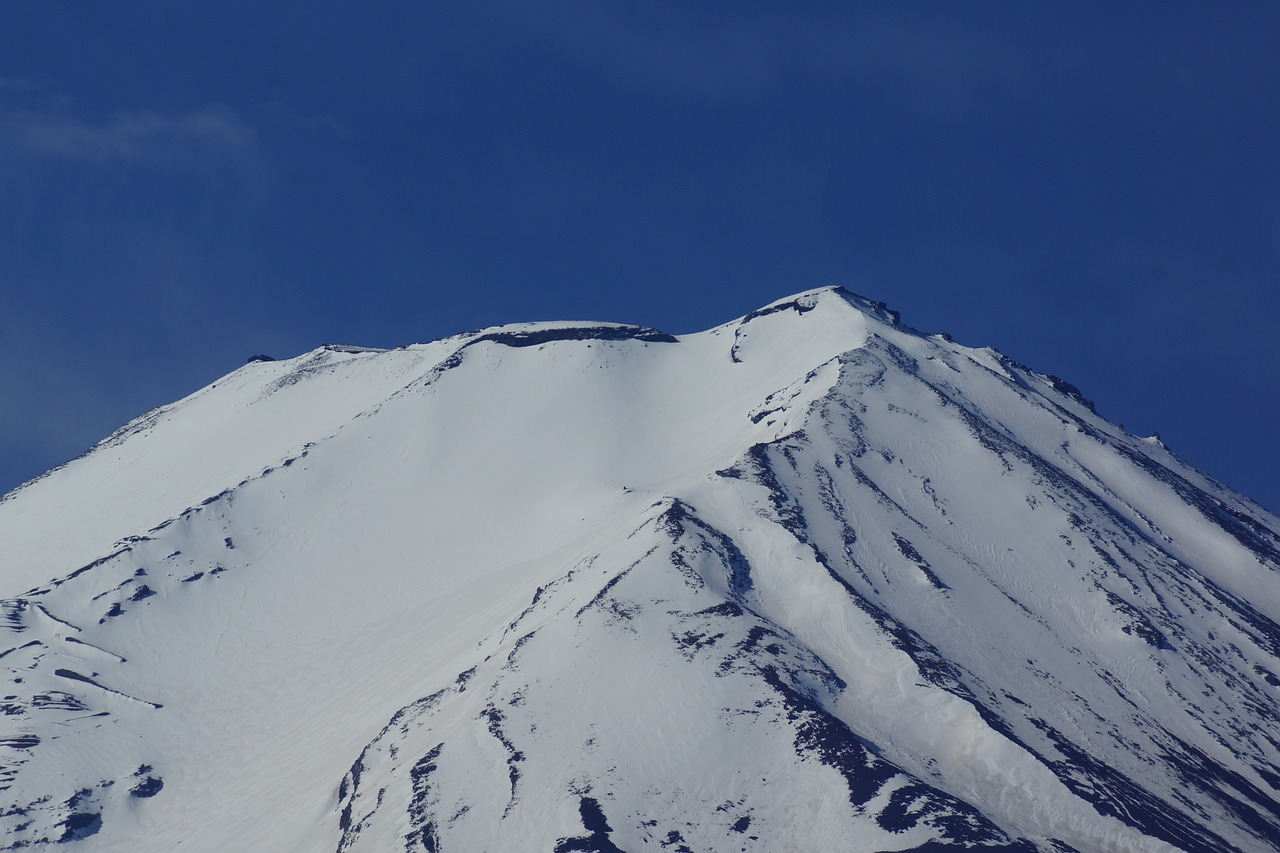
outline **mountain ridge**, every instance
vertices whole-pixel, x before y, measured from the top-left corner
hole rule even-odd
[[[290,360],[251,363],[181,401],[138,418],[74,462],[7,495],[0,508],[9,649],[3,845],[75,842],[87,850],[220,849],[230,838],[251,837],[251,849],[878,849],[1137,850],[1266,849],[1278,839],[1280,770],[1280,522],[1163,449],[1105,422],[1077,389],[996,353],[914,331],[882,304],[830,287],[786,298],[707,332],[677,336],[621,323],[514,324],[396,350],[319,349]]]

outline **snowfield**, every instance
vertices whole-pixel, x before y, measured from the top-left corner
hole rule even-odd
[[[1280,519],[1187,465],[1160,445],[1108,423],[1074,387],[1001,356],[907,328],[888,308],[833,287],[796,295],[707,332],[682,336],[610,323],[539,323],[493,328],[390,351],[331,346],[289,360],[251,363],[181,401],[139,417],[77,459],[0,498],[0,668],[8,682],[0,706],[0,851],[58,844],[85,851],[864,851],[971,849],[1019,851],[1266,851],[1280,848]]]

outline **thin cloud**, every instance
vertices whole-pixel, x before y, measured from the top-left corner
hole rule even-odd
[[[13,92],[31,92],[40,90],[42,87],[37,83],[28,79],[20,77],[0,77],[0,92],[6,91]]]
[[[519,27],[554,44],[556,49],[589,65],[607,67],[633,84],[710,97],[739,97],[772,87],[776,83],[779,61],[777,45],[769,38],[771,31],[754,20],[728,22],[692,20],[666,20],[607,5],[573,2],[543,7],[514,0],[508,5],[512,20]]]
[[[518,25],[554,43],[557,49],[588,64],[608,68],[640,87],[656,87],[698,97],[747,99],[775,93],[798,79],[814,76],[877,86],[905,85],[921,92],[950,96],[1006,76],[1009,58],[999,42],[977,28],[958,30],[938,25],[925,18],[906,21],[846,11],[823,15],[788,14],[771,11],[729,18],[695,13],[671,17],[649,16],[611,5],[571,2],[546,7],[513,0],[509,6]]]
[[[65,112],[19,111],[0,118],[0,148],[35,158],[76,161],[99,164],[145,161],[178,169],[214,157],[248,153],[255,147],[255,130],[227,107],[212,106],[181,115],[168,116],[147,110],[117,113],[103,123],[89,123]]]
[[[263,111],[276,122],[287,128],[299,128],[314,133],[325,133],[342,140],[349,140],[354,137],[352,131],[333,114],[305,114],[279,101],[271,101],[262,106]]]

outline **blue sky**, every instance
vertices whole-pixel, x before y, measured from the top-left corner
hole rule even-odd
[[[1276,434],[1280,381],[1280,5],[1258,2],[685,3],[519,2],[387,4],[150,0],[120,4],[9,0],[0,7],[0,492],[74,455],[140,411],[185,395],[261,352],[288,357],[329,341],[394,346],[497,323],[550,318],[634,321],[681,333],[716,325],[791,292],[837,283],[898,308],[909,324],[998,350],[1077,384],[1107,416],[1144,435],[1156,430],[1187,460],[1280,511]]]

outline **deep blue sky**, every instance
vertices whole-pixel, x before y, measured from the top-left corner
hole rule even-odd
[[[393,346],[496,323],[555,318],[636,321],[679,333],[704,329],[795,291],[836,282],[899,309],[909,324],[1002,352],[1079,385],[1104,414],[1143,435],[1156,430],[1189,461],[1280,511],[1276,434],[1280,385],[1280,5],[1265,2],[667,3],[556,2],[389,3],[6,0],[0,7],[0,492],[74,455],[140,411],[185,395],[261,352],[287,357],[329,341]]]

